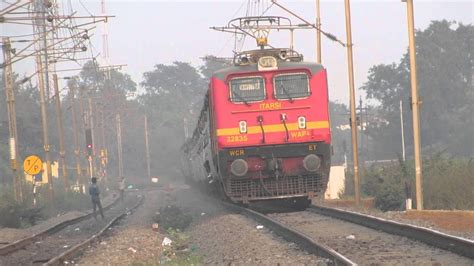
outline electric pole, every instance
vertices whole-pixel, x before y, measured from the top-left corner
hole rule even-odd
[[[350,5],[350,0],[345,0],[345,16],[346,20],[347,48],[348,66],[349,82],[350,102],[351,120],[350,118],[351,125],[351,129],[353,161],[354,182],[355,200],[356,206],[360,206],[360,184],[358,154],[357,131],[355,97],[354,79],[353,62],[352,39],[351,28]]]
[[[9,142],[10,154],[11,166],[13,177],[13,189],[16,202],[17,201],[22,201],[22,196],[21,179],[20,172],[18,168],[18,161],[19,153],[18,144],[17,127],[15,101],[15,97],[13,85],[13,73],[11,63],[11,45],[10,41],[8,37],[3,37],[3,45],[2,47],[4,59],[3,68],[3,77],[5,88],[6,98],[7,104],[7,108],[9,131]]]
[[[72,82],[69,87],[70,91],[71,99],[72,124],[73,129],[73,133],[74,151],[76,159],[76,175],[77,173],[76,181],[76,185],[80,188],[80,192],[84,194],[83,187],[82,173],[81,166],[80,149],[78,141],[77,120],[76,114],[75,93],[75,82]]]
[[[40,105],[42,121],[43,136],[44,152],[46,164],[46,170],[49,188],[50,200],[54,199],[53,184],[51,169],[51,164],[49,151],[50,149],[49,143],[48,128],[48,121],[46,108],[45,93],[45,87],[43,78],[43,74],[41,72],[42,67],[40,55],[38,53],[36,57],[37,65],[37,69],[41,71],[38,74],[38,83],[40,91]]]
[[[147,167],[147,171],[148,179],[151,180],[150,160],[149,140],[148,137],[148,129],[147,114],[145,114],[144,117],[145,138],[146,153]]]
[[[81,86],[79,93],[79,106],[81,115],[82,123],[82,129],[81,127],[82,132],[85,132],[88,127],[88,120],[89,120],[87,116],[88,115],[85,111],[84,104],[84,97],[83,92],[84,88],[82,87]],[[91,178],[92,176],[92,174],[91,169],[89,164],[88,170],[88,174]],[[88,156],[87,158],[90,164],[89,158]]]
[[[316,30],[317,38],[317,63],[321,64],[322,63],[321,46],[321,32],[320,30]],[[316,21],[316,25],[317,29],[321,29],[320,7],[320,0],[316,0],[316,15],[317,13]]]
[[[123,177],[123,167],[122,148],[122,142],[121,123],[121,119],[120,114],[118,114],[116,115],[117,133],[117,139],[118,157],[118,170],[119,178]]]
[[[404,163],[406,159],[405,150],[405,142],[404,131],[403,108],[403,103],[401,99],[400,101],[400,124],[401,128],[402,144],[402,158]]]
[[[98,105],[96,105],[97,111],[99,116],[97,120],[99,120],[98,124],[98,128],[100,123],[100,144],[99,148],[100,150],[99,155],[100,161],[99,166],[100,164],[100,171],[105,180],[104,179],[105,183],[107,181],[106,170],[106,159],[107,155],[106,148],[105,124],[104,111],[104,105],[100,105],[100,109]]]
[[[37,45],[36,60],[36,65],[38,80],[38,84],[40,92],[40,107],[41,111],[43,135],[44,155],[46,163],[46,170],[48,182],[49,194],[50,200],[52,201],[54,197],[53,184],[51,169],[50,150],[48,130],[48,120],[46,106],[46,98],[45,94],[47,90],[49,95],[49,76],[47,35],[46,26],[47,21],[46,16],[47,9],[44,1],[36,0],[34,4],[35,13],[36,17],[33,22],[35,34],[35,41]],[[40,40],[42,40],[43,47],[42,48]],[[43,69],[43,62],[45,66]]]
[[[62,116],[61,103],[59,91],[58,79],[57,74],[53,74],[54,87],[56,112],[57,128],[58,128],[59,142],[60,152],[59,150],[60,158],[60,163],[62,172],[62,176],[64,180],[64,187],[65,191],[68,191],[69,189],[68,175],[67,171],[65,155],[64,138],[64,131],[62,121]]]
[[[413,0],[405,0],[407,3],[407,16],[408,22],[409,44],[410,68],[411,89],[413,124],[414,149],[416,181],[416,200],[417,210],[423,210],[423,193],[422,184],[423,180],[422,175],[421,144],[420,127],[419,108],[420,102],[418,99],[417,84],[416,61],[415,41],[414,24],[414,15]]]
[[[360,95],[359,104],[359,115],[360,135],[360,148],[361,168],[362,172],[361,170],[363,177],[365,174],[365,165],[366,157],[365,159],[366,154],[365,153],[363,137],[364,137],[364,131],[363,108],[363,103],[362,98]]]
[[[89,121],[89,129],[91,130],[92,142],[92,153],[90,156],[91,177],[95,176],[94,175],[96,166],[95,161],[95,147],[96,141],[95,136],[93,111],[92,105],[92,101],[91,97],[88,97],[89,117],[88,115]]]

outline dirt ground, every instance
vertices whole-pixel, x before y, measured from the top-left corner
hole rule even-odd
[[[374,208],[374,198],[362,199],[363,207],[355,207],[354,200],[349,199],[341,200],[327,200],[323,202],[318,202],[314,204],[330,207],[334,207],[367,214],[383,218],[430,228],[447,233],[471,239],[474,239],[474,211],[448,210],[427,210],[419,211],[415,210],[405,211],[397,211],[383,212]]]
[[[323,204],[329,206],[334,207],[351,207],[355,206],[355,201],[352,199],[334,199],[332,200],[324,200]],[[361,199],[362,207],[363,208],[374,208],[375,204],[375,199],[373,198],[368,198],[364,199]]]
[[[437,227],[449,230],[458,231],[474,232],[474,211],[452,211],[434,210],[430,210],[420,211],[412,210],[404,213],[400,216],[406,219],[427,221],[431,223]]]

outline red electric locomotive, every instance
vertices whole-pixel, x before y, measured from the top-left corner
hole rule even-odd
[[[321,64],[303,62],[303,56],[290,49],[261,49],[238,54],[234,59],[234,66],[220,70],[213,74],[196,129],[183,148],[184,156],[182,161],[186,176],[196,181],[203,181],[207,184],[217,184],[227,197],[235,202],[248,203],[254,201],[277,199],[298,199],[308,204],[309,200],[326,189],[329,175],[331,152],[331,139],[328,106],[328,92],[326,71]]]

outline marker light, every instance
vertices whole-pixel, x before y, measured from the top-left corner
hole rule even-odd
[[[305,129],[306,127],[306,120],[304,116],[300,116],[299,118],[298,116],[298,128],[301,129]]]
[[[247,133],[247,125],[246,121],[240,121],[239,124],[239,129],[241,134]]]

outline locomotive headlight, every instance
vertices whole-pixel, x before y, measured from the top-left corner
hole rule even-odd
[[[237,159],[232,162],[230,167],[231,173],[235,175],[236,176],[241,177],[246,175],[248,171],[248,165],[246,161],[242,159]]]
[[[239,129],[241,134],[247,133],[247,125],[246,121],[240,121],[239,124]]]
[[[306,170],[310,172],[315,172],[320,168],[321,164],[321,160],[317,155],[313,154],[308,154],[303,160],[303,165]]]
[[[298,128],[301,129],[305,129],[306,127],[306,120],[304,116],[300,116],[299,118],[298,116]]]

